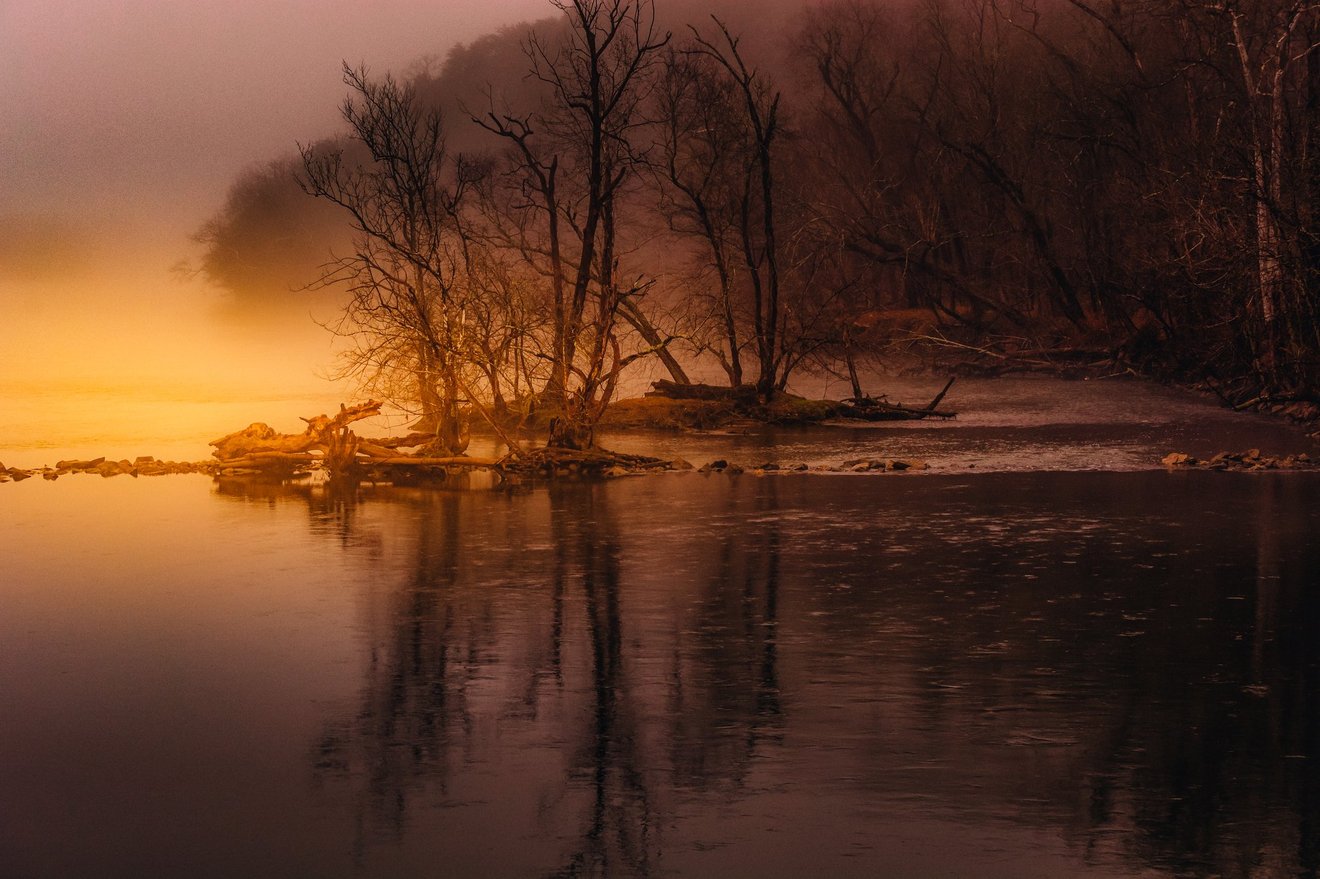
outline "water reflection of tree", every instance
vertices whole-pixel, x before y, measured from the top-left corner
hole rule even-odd
[[[1219,651],[1208,650],[1206,640],[1174,635],[1171,651],[1181,653],[1178,664],[1167,661],[1167,649],[1142,658],[1149,670],[1129,695],[1125,723],[1115,730],[1110,752],[1094,769],[1095,775],[1114,779],[1131,792],[1133,821],[1138,832],[1131,849],[1140,862],[1170,867],[1179,875],[1232,877],[1287,875],[1320,876],[1320,640],[1315,636],[1320,618],[1320,595],[1314,587],[1320,559],[1307,504],[1294,494],[1305,489],[1292,482],[1267,478],[1255,485],[1255,508],[1241,526],[1239,567],[1219,571],[1219,594],[1242,594],[1216,622]],[[1181,674],[1192,651],[1201,651],[1190,666],[1205,672],[1191,679]],[[1112,816],[1098,813],[1094,826],[1104,830]]]
[[[1320,845],[1320,592],[1314,588],[1320,559],[1316,512],[1302,483],[1266,476],[1239,493],[1208,485],[1213,502],[1191,509],[1198,492],[1151,498],[1144,506],[1127,481],[1109,473],[1104,481],[1064,477],[1059,488],[1088,493],[1074,501],[1090,522],[1070,534],[1067,505],[1051,499],[1059,523],[1041,525],[1037,495],[1051,485],[978,483],[973,490],[1024,497],[969,496],[973,510],[996,512],[993,534],[975,535],[975,525],[959,525],[955,542],[934,518],[943,511],[958,521],[964,509],[940,511],[936,501],[903,496],[870,512],[871,531],[840,530],[859,562],[841,562],[840,578],[866,589],[816,590],[802,609],[799,583],[788,630],[796,647],[814,625],[818,645],[794,655],[829,680],[829,699],[844,701],[849,679],[885,688],[885,727],[866,731],[856,718],[839,717],[867,754],[859,768],[868,786],[916,785],[974,821],[1007,821],[1060,830],[1080,851],[1107,860],[1119,850],[1141,868],[1197,877],[1317,876]],[[798,692],[794,720],[798,735],[812,708]],[[802,546],[801,534],[788,528],[784,546]],[[891,664],[887,677],[862,669]],[[1031,542],[1040,528],[1052,533],[1047,541]],[[925,766],[919,776],[897,768]]]
[[[726,781],[741,784],[751,760],[763,744],[781,739],[783,719],[779,681],[778,642],[782,523],[773,513],[778,510],[778,481],[735,483],[725,497],[722,526],[715,534],[714,564],[705,579],[689,626],[689,643],[676,644],[675,672],[668,715],[671,719],[670,757],[678,783],[703,787]]]
[[[305,483],[284,483],[261,479],[239,478],[217,478],[215,482],[215,491],[220,497],[241,502],[264,505],[273,510],[280,503],[295,502],[305,506],[311,529],[315,533],[334,537],[342,546],[359,545],[365,542],[378,543],[377,534],[359,524],[357,513],[360,502],[364,499],[367,489],[359,484],[332,482],[315,484]]]
[[[1118,841],[1135,864],[1189,877],[1316,876],[1320,834],[1320,639],[1320,594],[1313,588],[1320,561],[1313,513],[1295,482],[1266,478],[1250,486],[1230,516],[1214,509],[1161,511],[1143,523],[1120,485],[1086,503],[1121,530],[1077,541],[1095,544],[1070,576],[1056,570],[1039,591],[1015,582],[1011,574],[987,576],[962,598],[927,612],[909,595],[900,614],[909,619],[947,615],[954,624],[928,627],[917,655],[942,680],[962,683],[960,691],[924,690],[927,705],[939,703],[964,730],[955,733],[999,763],[990,795],[1021,807],[1020,820],[1043,826],[1061,823],[1065,834],[1091,851]],[[1076,744],[1056,752],[1057,773],[1013,773],[1011,765],[1030,765],[1029,753],[1072,738]],[[1032,699],[1030,675],[1021,670],[1048,670],[1060,693],[1043,705]],[[1170,520],[1185,526],[1185,534],[1154,531]],[[1003,734],[1014,733],[1026,744],[1003,748]],[[992,566],[977,558],[967,570],[992,571]],[[1027,559],[1031,551],[1018,548],[1008,558]],[[979,707],[991,712],[984,721],[974,714]],[[1039,626],[1021,623],[1039,614]]]
[[[555,877],[649,875],[656,841],[651,834],[653,809],[638,748],[640,737],[633,695],[641,683],[630,678],[623,654],[623,626],[620,608],[620,546],[617,525],[611,513],[604,485],[562,485],[550,489],[552,530],[556,551],[554,606],[556,639],[562,638],[566,568],[577,569],[581,582],[588,638],[590,687],[589,722],[578,734],[581,738],[572,766],[572,774],[589,779],[590,801],[580,821],[579,843],[559,868],[547,874]],[[562,660],[562,644],[556,643],[553,655]],[[556,668],[556,675],[562,678],[563,668]]]
[[[374,827],[402,835],[416,803],[464,777],[470,759],[528,744],[545,753],[548,770],[519,796],[542,805],[533,859],[553,877],[662,873],[662,833],[690,796],[705,811],[710,790],[743,796],[754,766],[792,730],[799,741],[815,730],[851,738],[860,795],[914,783],[983,817],[1058,829],[1081,850],[1123,848],[1136,865],[1188,876],[1317,875],[1320,840],[1320,596],[1312,586],[1320,555],[1303,487],[1261,479],[1257,505],[1226,526],[1207,512],[1182,512],[1185,531],[1156,531],[1167,509],[1142,519],[1120,481],[1076,502],[1104,526],[1021,547],[1010,515],[1005,535],[940,545],[939,555],[921,551],[943,540],[914,498],[863,496],[871,520],[855,530],[837,530],[845,512],[826,517],[842,550],[831,556],[829,583],[802,580],[823,548],[789,511],[802,500],[791,481],[741,479],[712,491],[700,530],[665,531],[648,490],[621,483],[558,486],[515,497],[420,491],[379,496],[379,505],[307,500],[313,527],[356,554],[370,529],[409,543],[406,568],[383,569],[369,626],[372,649],[359,706],[330,724],[314,755],[322,781],[349,789],[365,839]],[[883,704],[883,725],[876,714],[820,712],[856,697]],[[639,568],[677,552],[692,560],[672,576]],[[491,714],[524,723],[491,732]],[[1051,570],[1039,580],[1023,580],[1021,570]],[[1155,566],[1137,581],[1136,562]],[[1058,558],[1077,562],[1060,573]]]
[[[349,796],[355,814],[360,857],[381,833],[400,839],[428,788],[444,794],[473,752],[493,745],[481,723],[493,704],[470,696],[476,678],[494,673],[516,697],[498,709],[506,719],[527,720],[534,745],[549,741],[564,763],[563,778],[540,796],[540,819],[568,842],[548,876],[645,876],[656,872],[671,783],[698,788],[741,780],[759,747],[778,738],[782,720],[778,676],[778,599],[782,535],[771,515],[748,537],[731,527],[713,535],[695,608],[686,612],[672,643],[654,638],[637,617],[656,596],[629,590],[623,568],[647,533],[621,533],[610,484],[567,484],[512,498],[417,491],[387,496],[402,512],[387,516],[391,540],[405,530],[411,556],[405,575],[382,585],[370,612],[370,651],[361,698],[353,713],[331,720],[312,751],[317,778]],[[750,491],[731,495],[722,514],[732,523],[775,507],[774,495]],[[511,530],[507,534],[474,534],[472,504],[506,505],[495,519]],[[383,517],[354,515],[352,497],[336,515],[356,529]],[[547,547],[535,558],[507,547],[543,537]],[[530,622],[513,632],[494,618],[523,613]],[[326,508],[322,500],[302,494],[315,524]],[[524,586],[502,596],[491,583],[516,577]],[[657,596],[662,605],[693,585],[681,581]],[[673,656],[668,675],[647,662],[658,656]],[[530,522],[526,510],[545,504]]]
[[[455,613],[456,589],[465,573],[461,539],[460,494],[434,493],[413,504],[415,526],[415,558],[403,584],[388,591],[383,633],[373,631],[360,707],[352,716],[331,722],[315,748],[316,769],[324,776],[347,776],[362,780],[354,792],[359,854],[366,843],[366,836],[384,828],[401,837],[404,832],[412,795],[426,782],[437,782],[444,790],[450,749],[463,742],[473,724],[465,694],[478,666],[474,656],[481,640]]]
[[[365,597],[369,646],[359,707],[352,715],[330,721],[313,748],[313,761],[319,783],[349,785],[355,824],[354,853],[361,857],[371,838],[384,832],[398,839],[404,835],[412,799],[426,783],[435,782],[444,790],[451,747],[463,743],[472,723],[465,694],[475,673],[481,638],[454,608],[469,560],[462,544],[463,491],[384,489],[380,498],[408,514],[391,518],[391,537],[411,544],[401,579]],[[363,520],[364,505],[376,495],[373,487],[340,483],[284,485],[256,480],[217,480],[217,493],[229,499],[272,506],[291,502],[305,506],[310,530],[351,551],[368,550],[374,564],[381,564],[383,537],[376,525]]]

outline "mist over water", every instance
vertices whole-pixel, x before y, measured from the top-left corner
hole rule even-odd
[[[113,258],[106,253],[92,254],[95,264],[38,276],[0,277],[0,298],[7,304],[6,335],[0,350],[0,460],[10,467],[52,463],[38,449],[80,454],[158,454],[190,442],[190,459],[206,455],[205,441],[257,419],[272,400],[283,401],[268,417],[293,420],[284,429],[294,430],[297,415],[313,415],[348,391],[326,377],[334,363],[331,335],[314,321],[316,312],[326,313],[325,302],[309,297],[300,302],[294,292],[279,308],[252,317],[234,313],[220,293],[170,271],[166,249],[142,246]]]
[[[341,63],[366,64],[376,74],[404,74],[508,26],[557,14],[545,1],[434,3],[405,0],[311,9],[252,2],[186,5],[16,0],[0,5],[0,29],[14,70],[14,87],[0,94],[0,114],[10,121],[0,131],[0,299],[5,311],[0,351],[0,461],[11,467],[49,463],[32,449],[71,454],[155,454],[173,449],[183,457],[205,456],[205,440],[260,419],[296,431],[298,415],[314,415],[352,396],[348,386],[325,380],[335,363],[332,338],[314,322],[334,316],[333,299],[291,290],[315,277],[271,278],[263,301],[242,300],[176,268],[196,269],[200,247],[190,238],[224,203],[226,190],[244,173],[296,154],[296,147],[340,132]],[[749,11],[736,4],[660,3],[663,25],[677,29],[717,11],[746,28],[750,42],[768,43],[801,3],[783,0]],[[526,65],[512,38],[499,50],[500,64],[477,52],[477,66],[456,79],[472,101],[490,85],[516,99]],[[449,97],[455,123],[463,116]]]

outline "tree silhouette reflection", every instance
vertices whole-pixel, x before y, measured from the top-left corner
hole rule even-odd
[[[554,655],[562,658],[564,588],[570,570],[576,571],[582,592],[589,650],[590,700],[587,723],[580,726],[571,775],[589,780],[590,800],[580,820],[579,843],[560,867],[549,872],[548,876],[650,875],[652,807],[639,752],[632,689],[640,685],[629,677],[623,653],[623,623],[620,608],[620,548],[617,527],[603,486],[596,484],[568,484],[550,488],[551,527],[556,545]],[[556,679],[562,679],[563,668],[556,668]]]
[[[370,562],[374,577],[362,600],[364,663],[358,703],[329,720],[310,757],[328,799],[353,809],[362,859],[384,840],[407,841],[427,832],[462,850],[446,814],[515,821],[522,874],[552,876],[657,875],[730,811],[752,811],[768,789],[785,801],[820,802],[854,825],[853,812],[957,825],[1050,828],[1084,861],[1185,876],[1316,875],[1320,858],[1320,591],[1320,540],[1304,486],[1277,479],[1235,484],[1230,512],[1198,496],[1134,500],[1134,483],[1107,473],[1105,480],[1042,476],[1036,484],[981,479],[941,495],[910,482],[834,481],[826,496],[809,480],[693,477],[683,504],[662,481],[557,484],[519,494],[412,489],[340,495],[255,490],[245,502],[303,504],[313,533]]]
[[[720,528],[713,536],[710,552],[713,562],[694,603],[691,618],[675,646],[677,654],[669,710],[670,757],[677,783],[699,787],[739,784],[759,746],[776,742],[781,735],[782,711],[778,665],[778,611],[780,580],[782,525],[772,516],[757,516],[774,511],[777,502],[776,483],[770,481],[762,492],[749,490],[750,485],[736,486],[722,499],[721,518],[727,523],[754,521],[754,525]]]

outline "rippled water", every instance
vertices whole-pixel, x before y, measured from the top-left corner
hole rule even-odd
[[[1320,863],[1320,535],[1319,478],[1299,473],[1042,472],[882,477],[671,475],[520,491],[286,488],[192,478],[35,481],[3,486],[0,514],[0,874],[17,877],[90,876],[1312,876]]]

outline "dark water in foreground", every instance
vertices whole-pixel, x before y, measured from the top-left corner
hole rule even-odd
[[[32,481],[5,487],[0,512],[0,876],[860,876],[935,877],[1316,876],[1320,861],[1320,478],[1300,473],[1167,473],[1159,471],[862,477],[673,475],[522,492],[367,489],[346,498],[317,487],[214,486],[204,478]]]

